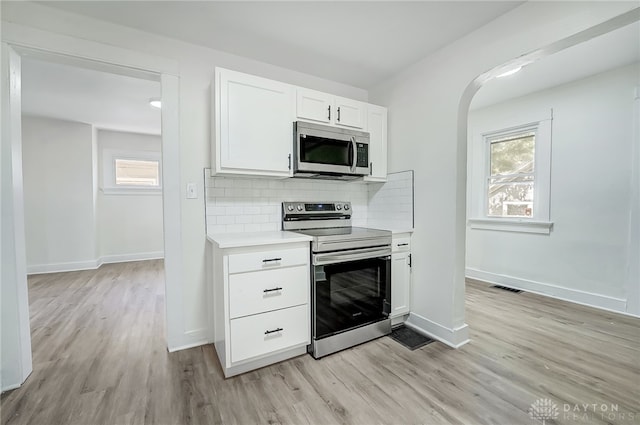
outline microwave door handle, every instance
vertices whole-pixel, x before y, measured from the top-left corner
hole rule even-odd
[[[356,155],[357,157],[356,141],[356,137],[352,135],[351,140],[351,160],[349,165],[351,169],[352,172],[355,172],[355,170],[357,162]]]

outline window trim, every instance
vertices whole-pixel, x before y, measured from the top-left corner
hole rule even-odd
[[[162,161],[160,152],[148,151],[132,151],[126,150],[104,149],[102,152],[102,180],[101,191],[106,195],[162,195]],[[115,174],[115,163],[117,159],[151,161],[158,161],[159,185],[157,186],[117,185]]]
[[[553,224],[550,220],[551,151],[553,111],[549,110],[548,114],[540,119],[532,120],[522,120],[520,124],[512,125],[494,126],[494,130],[476,132],[472,140],[473,145],[471,151],[472,167],[481,167],[482,182],[477,181],[480,173],[471,173],[472,177],[470,181],[471,200],[469,213],[468,226],[473,229],[530,233],[547,234],[551,232]],[[488,200],[487,195],[490,173],[490,150],[491,140],[534,131],[536,139],[534,154],[534,188],[533,215],[529,217],[497,217],[488,215]],[[496,131],[495,127],[503,127]]]

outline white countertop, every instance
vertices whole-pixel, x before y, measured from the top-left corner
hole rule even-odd
[[[386,229],[389,230],[393,233],[391,234],[413,233],[414,229],[412,228],[390,228],[392,229]]]
[[[271,245],[285,243],[308,242],[312,240],[311,236],[301,234],[293,232],[283,231],[271,231],[269,232],[259,232],[207,234],[207,238],[210,242],[215,243],[221,248],[233,248],[253,246]]]

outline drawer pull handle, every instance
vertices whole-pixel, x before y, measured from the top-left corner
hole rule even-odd
[[[273,258],[269,259],[265,259],[264,258],[263,263],[276,262],[280,261],[283,259],[281,258]]]
[[[399,247],[402,246],[407,246],[410,244],[408,243],[401,243],[396,245]]]
[[[274,288],[266,289],[262,292],[267,293],[276,291],[280,291],[284,288],[280,287],[276,287]]]
[[[277,328],[273,330],[268,330],[263,334],[267,335],[278,332],[283,331],[283,328]]]

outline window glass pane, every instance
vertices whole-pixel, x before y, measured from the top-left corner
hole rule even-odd
[[[490,145],[490,175],[528,173],[533,172],[534,166],[534,156],[535,134],[529,133],[517,137],[504,140],[492,141]]]
[[[159,161],[155,160],[142,160],[120,159],[115,159],[115,167],[116,185],[129,186],[142,186],[159,187],[160,176],[159,175]]]
[[[494,183],[490,182],[488,189],[488,215],[502,217],[533,217],[533,201],[534,191],[533,182],[524,182],[512,181],[510,182]]]

